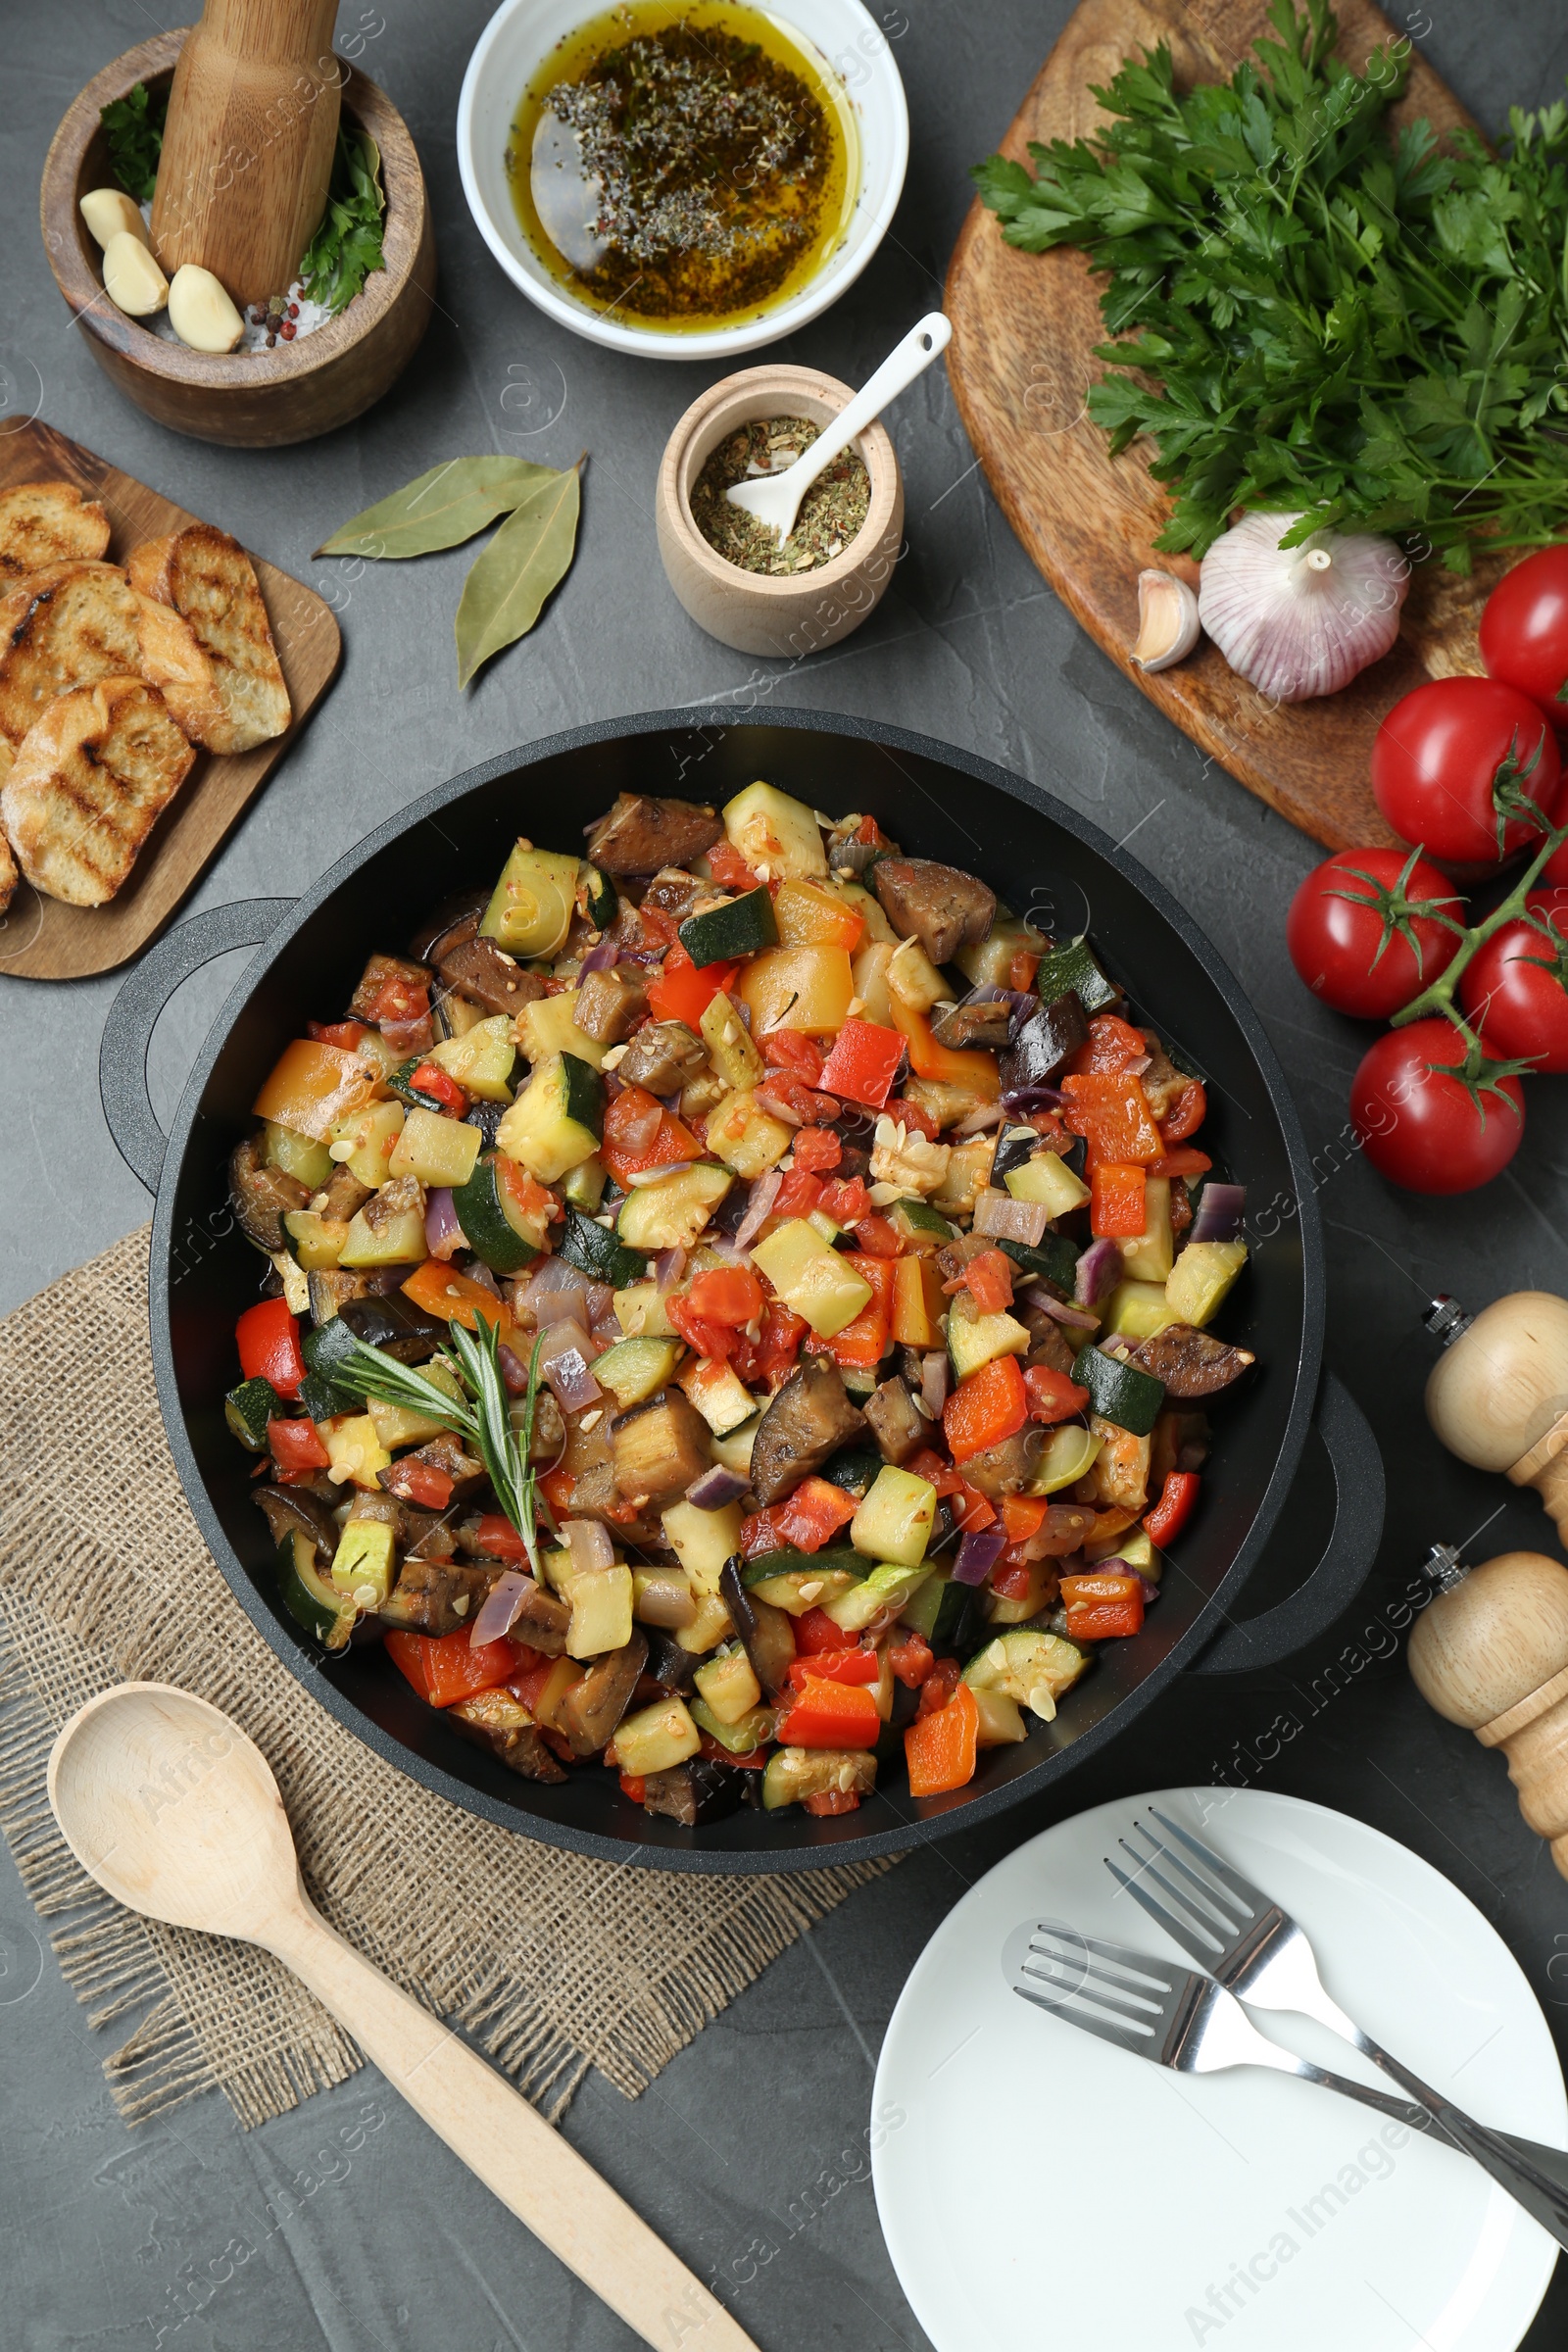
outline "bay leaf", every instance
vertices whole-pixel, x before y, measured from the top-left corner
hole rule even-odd
[[[532,629],[548,597],[564,577],[573,558],[580,503],[578,466],[548,474],[516,507],[473,564],[466,581],[455,621],[460,688],[466,686],[490,657]]]
[[[317,556],[348,556],[373,560],[406,559],[464,543],[544,484],[558,479],[557,470],[512,457],[490,455],[458,458],[432,468],[347,521],[317,550]]]

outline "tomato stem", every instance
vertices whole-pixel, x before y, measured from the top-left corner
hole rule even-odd
[[[1443,974],[1390,1019],[1396,1028],[1438,1013],[1449,1019],[1469,1041],[1475,1035],[1453,1003],[1456,986],[1470,960],[1502,926],[1522,916],[1529,921],[1525,901],[1547,860],[1568,838],[1568,824],[1553,826],[1532,802],[1519,795],[1517,813],[1533,811],[1545,837],[1535,858],[1511,891],[1483,921],[1464,930],[1458,950]],[[1499,814],[1514,813],[1514,809],[1499,809]]]

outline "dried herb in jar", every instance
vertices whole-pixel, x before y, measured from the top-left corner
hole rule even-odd
[[[793,532],[783,541],[724,495],[731,486],[787,468],[802,457],[818,436],[818,426],[801,417],[756,419],[728,435],[707,460],[693,487],[690,504],[693,520],[702,536],[725,561],[754,573],[786,575],[813,570],[841,556],[863,526],[870,507],[870,482],[864,462],[853,448],[841,452],[803,498]]]

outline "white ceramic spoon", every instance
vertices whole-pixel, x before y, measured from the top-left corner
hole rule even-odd
[[[121,1903],[166,1923],[247,1939],[270,1950],[301,1978],[409,2103],[511,2211],[657,2352],[758,2352],[754,2342],[658,2236],[524,2099],[447,2027],[376,1970],[318,1914],[302,1884],[289,1825],[267,1759],[235,1723],[209,1703],[168,1685],[119,1685],[91,1700],[62,1728],[51,1754],[46,1785],[56,1821],[82,1868]]]
[[[934,362],[951,340],[951,320],[938,311],[926,316],[906,334],[850,403],[793,465],[781,472],[735,484],[725,496],[764,526],[771,527],[781,542],[792,533],[803,497],[830,463]]]

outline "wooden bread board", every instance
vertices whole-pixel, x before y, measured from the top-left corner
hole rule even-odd
[[[1478,617],[1487,593],[1512,557],[1490,562],[1465,582],[1431,562],[1415,565],[1398,644],[1341,694],[1274,709],[1232,670],[1206,637],[1184,664],[1151,676],[1132,663],[1139,570],[1153,564],[1197,581],[1197,565],[1152,549],[1169,509],[1166,494],[1149,475],[1147,444],[1111,460],[1105,435],[1085,414],[1086,390],[1106,370],[1094,349],[1108,339],[1099,309],[1097,280],[1074,249],[1033,255],[1005,245],[998,220],[975,201],[950,263],[945,301],[955,333],[946,358],[959,413],[1001,508],[1054,590],[1102,649],[1161,710],[1250,791],[1331,849],[1393,842],[1370,792],[1369,760],[1378,725],[1396,700],[1429,677],[1480,671]],[[1167,43],[1181,83],[1227,78],[1266,26],[1266,0],[1082,0],[1002,142],[1003,152],[1028,165],[1028,142],[1086,137],[1106,120],[1090,87],[1108,83],[1126,56]],[[1395,122],[1424,116],[1441,131],[1472,121],[1417,52]],[[1341,0],[1339,54],[1358,72],[1373,49],[1399,36],[1369,0]]]
[[[284,735],[243,754],[219,756],[199,751],[188,776],[156,826],[122,891],[104,906],[82,909],[43,896],[23,881],[0,924],[0,974],[55,980],[77,978],[112,969],[136,955],[178,906],[322,697],[339,666],[342,640],[331,611],[319,596],[278,568],[253,558],[292,706],[293,719]],[[0,416],[0,489],[42,478],[67,478],[103,503],[112,521],[109,560],[122,564],[135,544],[202,519],[38,420]]]

